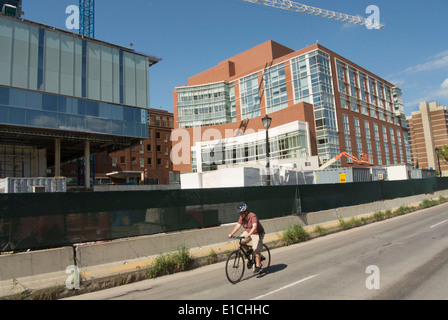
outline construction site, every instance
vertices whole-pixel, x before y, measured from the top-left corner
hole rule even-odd
[[[448,188],[447,178],[437,177],[437,168],[416,168],[413,164],[401,88],[318,43],[295,50],[270,40],[254,46],[188,78],[188,84],[172,87],[174,123],[165,137],[151,137],[149,74],[152,67],[162,61],[158,56],[95,39],[95,0],[79,0],[80,26],[79,34],[22,18],[22,0],[0,0],[0,51],[3,57],[0,64],[9,66],[0,76],[0,264],[8,264],[9,273],[14,257],[25,258],[36,252],[62,254],[92,271],[97,265],[142,259],[150,255],[146,249],[131,251],[121,247],[123,243],[140,245],[150,237],[178,235],[182,232],[194,232],[195,237],[203,237],[209,230],[234,223],[236,206],[245,201],[261,220],[290,219],[309,225],[313,214],[344,207],[370,205],[442,192]],[[170,170],[170,181],[165,185],[146,185],[145,169],[114,171],[103,173],[120,182],[100,186],[95,183],[95,155],[128,149],[144,153],[144,140],[150,138],[154,142],[145,149],[155,151],[155,159],[130,157],[129,161],[141,166],[154,162]],[[249,3],[362,27],[380,29],[385,27],[378,21],[283,0],[241,0]],[[21,290],[10,279],[26,280],[37,275],[20,270],[21,274],[0,281],[0,293],[5,296]],[[76,173],[83,184],[74,189],[67,187],[67,178],[61,175],[61,165],[77,161]],[[48,285],[60,285],[63,271],[50,268],[41,272],[54,274],[54,281]],[[171,243],[164,243],[163,250],[171,250],[183,240],[177,238]],[[98,256],[98,261],[90,262],[89,256]],[[166,139],[163,147],[156,139]]]

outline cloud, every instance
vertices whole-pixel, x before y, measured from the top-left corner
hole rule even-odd
[[[443,81],[444,82],[440,85],[440,89],[434,94],[438,97],[443,98],[448,98],[448,78]]]
[[[440,53],[434,56],[430,57],[430,60],[425,63],[412,66],[408,68],[403,72],[408,73],[413,73],[430,71],[444,69],[448,69],[448,50],[446,51],[440,52]]]
[[[448,98],[448,78],[446,78],[442,83],[439,88],[440,89],[432,90],[431,92],[427,92],[427,94],[423,95],[419,98],[415,99],[411,101],[405,101],[404,104],[405,107],[409,107],[413,106],[418,105],[422,102],[427,101],[434,101],[438,99],[444,99]]]

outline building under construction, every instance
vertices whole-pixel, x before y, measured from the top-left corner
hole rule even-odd
[[[10,14],[0,14],[0,113],[0,177],[38,177],[47,176],[49,166],[55,168],[54,175],[59,176],[61,163],[81,157],[88,159],[96,152],[117,150],[139,144],[141,139],[148,139],[149,79],[149,68],[162,59],[122,47],[38,23],[21,19]],[[89,161],[85,161],[84,175],[86,188],[90,186],[90,172]],[[1,6],[15,2],[21,13],[21,1],[0,1]]]

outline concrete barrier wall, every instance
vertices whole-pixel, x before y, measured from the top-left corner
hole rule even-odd
[[[211,228],[145,236],[118,240],[102,243],[77,246],[74,252],[72,247],[53,249],[6,255],[0,256],[0,296],[5,296],[13,294],[29,289],[40,289],[60,285],[64,285],[67,278],[66,268],[74,263],[74,258],[84,280],[93,280],[136,271],[146,267],[157,257],[161,254],[178,250],[181,245],[189,249],[191,254],[195,256],[204,256],[210,254],[210,249],[226,251],[235,248],[235,241],[227,241],[227,235],[234,229],[234,224]],[[359,205],[272,219],[262,220],[268,239],[274,239],[290,226],[296,224],[307,226],[336,222],[341,218],[346,218],[357,216],[419,203],[426,199],[440,198],[438,196],[448,196],[448,190],[432,194],[420,195]]]
[[[0,295],[5,296],[12,295],[28,289],[47,288],[63,284],[69,275],[65,272],[67,267],[74,264],[74,256],[72,247],[65,247],[61,248],[4,255],[0,255]]]

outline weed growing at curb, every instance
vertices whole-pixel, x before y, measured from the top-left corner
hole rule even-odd
[[[281,238],[285,243],[287,245],[300,242],[307,241],[310,237],[308,233],[303,227],[303,226],[299,224],[294,224],[296,225],[289,226],[287,230],[283,232]]]
[[[325,235],[325,234],[327,230],[325,227],[318,225],[316,227],[315,225],[314,232],[317,233],[321,236]]]
[[[181,246],[178,251],[173,253],[163,254],[156,258],[152,264],[147,268],[147,274],[148,278],[154,278],[165,275],[183,271],[188,270],[191,264],[193,259],[190,255],[189,250],[185,246]]]

